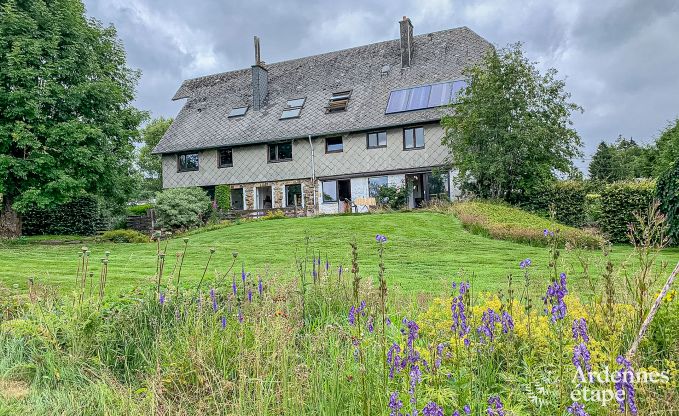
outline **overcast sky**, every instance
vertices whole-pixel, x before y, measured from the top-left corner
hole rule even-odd
[[[574,117],[575,127],[586,144],[584,160],[576,164],[585,167],[599,140],[613,141],[620,134],[644,143],[652,141],[665,126],[679,115],[679,0],[579,0],[543,1],[491,0],[487,1],[421,0],[409,2],[399,0],[287,1],[177,0],[85,0],[89,15],[116,27],[127,52],[129,65],[142,71],[136,103],[139,108],[149,110],[153,116],[175,116],[184,101],[172,102],[171,98],[184,79],[247,67],[253,63],[252,35],[260,36],[262,59],[269,63],[391,39],[398,38],[398,22],[404,14],[412,19],[415,35],[466,25],[499,47],[518,41],[523,42],[529,58],[539,62],[540,68],[555,67],[566,83],[574,101],[584,107],[585,112]]]

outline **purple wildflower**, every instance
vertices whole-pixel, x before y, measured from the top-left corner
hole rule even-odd
[[[580,337],[585,343],[589,343],[589,339],[587,331],[587,324],[585,318],[583,318],[573,320],[572,330],[573,338],[577,341]]]
[[[411,321],[404,317],[404,322],[408,330],[407,346],[408,348],[408,356],[406,360],[412,363],[414,363],[419,360],[419,353],[415,350],[414,345],[415,339],[418,337],[419,327],[415,321]]]
[[[443,350],[445,348],[445,344],[444,343],[440,343],[437,347],[436,352],[436,356],[434,364],[434,366],[436,369],[440,368]]]
[[[616,379],[615,387],[617,392],[616,396],[621,412],[625,412],[627,407],[632,415],[637,415],[638,411],[635,400],[635,390],[633,384],[635,375],[631,363],[622,356],[618,356],[616,362],[622,366],[616,374]]]
[[[357,312],[361,314],[361,316],[366,316],[365,307],[366,309],[366,302],[364,301],[362,301],[358,308]]]
[[[426,405],[425,406],[422,410],[422,412],[423,416],[442,416],[444,415],[443,410],[442,408],[438,406],[435,402],[432,401]]]
[[[239,323],[242,323],[244,319],[241,309],[239,307],[238,312],[238,319]]]
[[[209,294],[210,292],[210,296],[212,303],[212,307],[214,312],[217,312],[218,308],[217,300],[216,298],[216,294],[214,288],[211,288]]]
[[[482,313],[482,324],[477,329],[481,342],[484,343],[488,341],[493,342],[495,338],[495,329],[496,323],[503,323],[503,328],[508,324],[504,323],[502,317],[496,313],[493,309],[489,308]]]
[[[387,240],[386,236],[385,236],[381,234],[377,234],[376,237],[376,241],[379,243],[385,243]]]
[[[394,372],[396,369],[400,369],[401,359],[399,355],[401,351],[400,347],[397,343],[393,343],[389,349],[387,353],[387,363],[389,366],[389,378],[392,379],[394,378]]]
[[[165,293],[161,292],[159,296],[159,303],[162,307],[165,303]]]
[[[504,408],[499,396],[491,396],[488,400],[488,406],[487,410],[488,416],[505,416]]]
[[[531,266],[532,263],[530,258],[527,258],[523,260],[519,263],[521,269],[525,269]]]
[[[342,279],[341,278],[343,270],[343,268],[341,264],[338,269],[338,278]]]
[[[400,410],[403,406],[402,402],[399,398],[398,392],[393,392],[390,397],[389,405],[388,406],[390,410],[390,416],[402,416],[402,414]]]
[[[385,320],[385,322],[387,326],[391,326],[392,324],[392,322],[389,317],[386,317]]]
[[[258,276],[258,288],[259,296],[262,297],[263,291],[263,283],[261,277],[262,276]]]
[[[418,365],[415,364],[411,367],[409,375],[410,379],[410,385],[409,394],[411,398],[410,401],[412,404],[416,404],[416,399],[415,392],[416,386],[421,380],[421,372]]]
[[[468,404],[463,407],[463,410],[466,415],[470,415],[471,413],[471,409],[469,405]]]
[[[368,319],[366,326],[369,333],[373,333],[374,329],[374,325],[373,318],[371,315]]]
[[[221,328],[224,329],[226,328],[226,318],[227,317],[223,316],[221,318]]]
[[[232,291],[235,298],[237,295],[237,287],[235,279],[235,276],[233,279],[232,286]]]
[[[501,318],[502,331],[506,334],[510,331],[513,331],[514,327],[514,323],[513,319],[509,313],[505,311],[503,311]]]
[[[248,301],[251,302],[252,302],[252,298],[253,294],[251,289],[248,289]]]
[[[325,268],[326,274],[327,274],[329,270],[330,264],[326,256],[325,264]]]
[[[547,287],[546,295],[543,299],[545,307],[545,311],[547,314],[547,305],[551,305],[551,320],[553,323],[564,318],[566,315],[567,307],[564,298],[568,292],[566,282],[566,273],[561,273],[559,281],[555,281]]]
[[[581,343],[574,346],[572,362],[575,367],[580,369],[583,374],[589,373],[591,370],[591,362],[590,364],[591,357],[590,353],[585,343]]]
[[[246,280],[246,274],[244,268],[244,263],[242,263],[242,267],[241,276],[243,284],[245,284]]]
[[[467,318],[465,310],[464,296],[463,293],[464,287],[462,283],[460,285],[460,295],[453,297],[451,308],[452,320],[451,331],[457,334],[459,338],[466,336],[470,330],[467,322]]]
[[[355,325],[356,317],[356,310],[355,306],[352,305],[349,310],[348,317],[348,321],[351,326]]]
[[[567,408],[568,413],[573,415],[576,416],[588,416],[588,415],[585,410],[583,405],[577,402],[573,402],[572,405]]]

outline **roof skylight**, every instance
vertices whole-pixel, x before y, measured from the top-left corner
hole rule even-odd
[[[301,109],[302,109],[305,103],[306,98],[299,98],[287,100],[286,105],[281,115],[280,119],[286,119],[295,118],[299,117],[301,113]]]
[[[232,108],[228,115],[229,118],[236,117],[244,116],[246,113],[249,107],[245,106],[246,107],[238,107]]]
[[[351,96],[351,91],[343,91],[341,92],[333,93],[326,108],[326,112],[330,113],[334,112],[345,111],[348,105],[349,100]]]

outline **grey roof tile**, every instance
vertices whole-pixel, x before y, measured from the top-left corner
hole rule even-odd
[[[184,81],[173,98],[187,101],[168,130],[155,149],[154,153],[172,153],[180,151],[257,143],[284,139],[372,129],[389,126],[439,120],[443,109],[439,108],[392,114],[384,114],[390,90],[423,84],[459,79],[465,66],[477,62],[492,45],[468,28],[463,27],[415,36],[411,68],[401,69],[399,39],[265,65],[268,71],[268,95],[264,106],[259,112],[250,108],[244,117],[227,118],[230,108],[251,105],[251,68],[216,74]],[[353,90],[347,111],[327,114],[325,108],[332,93],[349,89]],[[283,120],[279,119],[287,99],[306,97],[306,102],[299,118]],[[382,67],[390,65],[388,74],[382,74]]]

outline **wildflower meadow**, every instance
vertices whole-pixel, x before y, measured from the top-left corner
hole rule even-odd
[[[191,238],[183,238],[183,254],[168,263],[167,243],[158,238],[155,282],[127,293],[109,297],[106,292],[108,269],[115,266],[115,255],[107,252],[96,263],[91,249],[83,246],[73,272],[73,290],[69,296],[57,295],[41,285],[30,285],[27,294],[16,289],[3,289],[0,368],[4,393],[0,401],[0,414],[69,414],[96,415],[200,414],[427,415],[642,415],[678,407],[679,305],[670,283],[677,270],[655,260],[661,245],[641,237],[623,270],[609,259],[605,247],[599,257],[579,260],[591,290],[573,293],[561,254],[566,248],[558,230],[545,230],[543,235],[550,262],[540,272],[531,258],[517,258],[502,290],[493,293],[476,291],[473,269],[455,273],[439,296],[414,296],[389,288],[389,265],[383,260],[390,247],[389,235],[371,236],[377,268],[368,275],[359,263],[358,244],[349,244],[350,264],[339,264],[322,254],[322,242],[307,241],[294,252],[296,268],[286,274],[251,269],[236,251],[215,275],[208,273],[215,249],[202,254],[206,262],[197,284],[182,281],[183,258]],[[531,296],[536,286],[542,287],[542,297]]]

